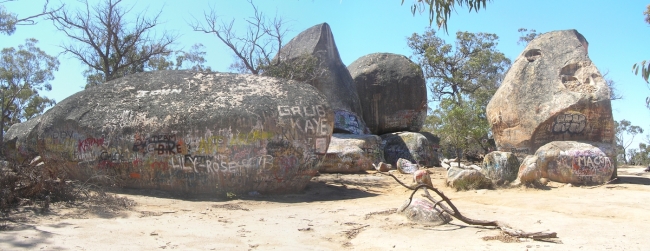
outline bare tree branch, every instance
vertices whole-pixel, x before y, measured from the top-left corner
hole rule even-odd
[[[557,234],[554,232],[525,232],[511,227],[504,223],[497,221],[489,221],[472,219],[462,215],[458,209],[444,193],[432,186],[425,184],[420,184],[413,186],[408,186],[391,173],[379,172],[382,174],[391,177],[401,185],[413,191],[410,196],[408,205],[410,204],[415,193],[420,189],[425,188],[424,193],[422,196],[428,199],[436,205],[440,207],[444,212],[465,223],[470,225],[487,226],[491,226],[499,228],[504,233],[511,236],[521,238],[541,239],[550,238],[557,238]],[[434,191],[444,202],[444,204],[434,198],[428,193],[427,189]]]
[[[287,23],[281,18],[276,17],[270,19],[253,4],[252,0],[248,0],[253,9],[253,16],[246,19],[247,28],[244,36],[238,35],[233,28],[235,21],[233,18],[229,23],[221,19],[216,12],[215,7],[211,6],[209,13],[204,12],[203,21],[194,18],[193,22],[189,24],[194,31],[213,34],[234,53],[235,61],[230,68],[241,73],[247,72],[256,75],[261,74],[263,65],[271,65],[273,56],[283,47],[283,38],[287,31],[284,27]]]
[[[134,21],[128,21],[126,17],[132,11],[133,7],[125,9],[121,7],[122,0],[104,0],[91,8],[87,0],[83,0],[84,10],[77,10],[73,12],[63,9],[56,11],[48,16],[53,21],[56,28],[74,41],[70,44],[65,44],[61,46],[65,53],[69,53],[92,69],[86,72],[90,75],[100,75],[101,82],[109,81],[144,69],[146,62],[159,55],[168,55],[173,52],[170,48],[179,36],[165,32],[160,36],[152,36],[153,29],[157,27],[162,10],[150,18],[145,17],[143,12],[135,15]]]

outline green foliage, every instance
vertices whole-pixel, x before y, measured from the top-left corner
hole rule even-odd
[[[529,29],[531,30],[524,28],[519,28],[518,31],[519,33],[520,31],[521,35],[518,42],[516,43],[519,45],[523,44],[524,46],[526,45],[540,34],[534,29]]]
[[[640,76],[647,82],[645,83],[650,83],[649,81],[650,75],[650,61],[646,60],[643,60],[643,61],[639,63],[635,63],[632,68],[633,71],[635,75],[639,75],[639,70],[641,70],[641,74]],[[645,22],[649,24],[650,24],[650,5],[647,5],[645,12],[644,10]],[[650,109],[650,97],[649,97],[647,98],[646,99],[646,104]]]
[[[628,156],[632,157],[634,154],[633,152],[632,155],[628,155],[629,149],[630,144],[633,142],[634,138],[637,134],[641,134],[644,130],[638,126],[632,125],[630,121],[626,120],[615,121],[615,131],[616,143],[617,155],[623,158],[616,158],[620,161],[622,160],[626,164],[628,164]],[[624,139],[629,135],[632,137],[628,140]]]
[[[629,164],[635,165],[639,165],[648,166],[650,165],[650,145],[649,145],[645,143],[639,143],[639,148],[637,149],[629,149],[628,151],[628,155],[630,158]],[[647,137],[646,142],[650,143],[650,135],[647,135]]]
[[[36,24],[35,19],[39,17],[51,14],[54,11],[60,10],[63,6],[53,10],[48,10],[48,6],[49,0],[46,0],[45,4],[41,13],[22,18],[19,18],[17,14],[11,12],[2,4],[13,0],[7,0],[5,1],[0,1],[0,34],[12,35],[15,31],[17,25],[32,25]]]
[[[427,128],[442,138],[444,144],[448,144],[455,148],[458,155],[463,148],[478,146],[484,151],[488,150],[488,145],[485,140],[488,136],[490,128],[485,115],[485,110],[489,101],[496,91],[506,71],[510,65],[510,60],[502,53],[497,50],[498,36],[494,34],[482,33],[456,32],[456,44],[452,46],[436,35],[434,30],[430,29],[421,35],[415,34],[408,39],[408,44],[414,53],[413,58],[422,68],[434,101],[440,101],[439,107],[435,109],[426,120]]]
[[[490,0],[416,0],[411,7],[411,11],[414,16],[416,12],[422,13],[428,8],[429,17],[430,25],[435,21],[438,28],[442,28],[447,32],[447,23],[453,10],[456,11],[456,6],[460,7],[467,6],[469,7],[469,11],[475,10],[477,13],[481,8],[486,9],[486,4]],[[404,4],[404,0],[402,0],[402,5]]]
[[[11,35],[15,32],[16,26],[15,28],[18,19],[16,14],[12,13],[11,13],[2,5],[0,5],[0,33],[3,33],[7,35]]]
[[[36,46],[37,39],[27,39],[24,45],[19,45],[17,49],[12,47],[2,49],[0,56],[0,96],[2,117],[0,117],[0,140],[2,140],[4,133],[13,124],[23,122],[42,113],[44,109],[55,104],[54,100],[41,96],[40,92],[51,90],[50,80],[54,79],[53,71],[58,70],[59,62],[56,58],[45,53]]]
[[[447,96],[455,99],[456,103],[461,102],[462,96],[467,95],[471,98],[486,106],[489,100],[496,90],[511,62],[504,54],[497,50],[498,36],[494,34],[482,33],[457,32],[455,46],[448,44],[442,39],[436,35],[434,30],[428,29],[423,35],[413,34],[408,40],[408,45],[414,52],[414,59],[422,68],[433,96],[433,100],[438,101]]]
[[[473,100],[468,100],[459,104],[450,99],[443,99],[439,105],[427,119],[427,125],[435,134],[440,136],[442,141],[456,150],[456,156],[461,156],[461,150],[469,148],[477,145],[482,148],[487,148],[487,145],[482,140],[487,137],[490,130],[490,126],[486,118],[485,111],[483,107],[477,102]]]

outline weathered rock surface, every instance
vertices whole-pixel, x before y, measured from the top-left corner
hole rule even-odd
[[[431,167],[432,166],[440,166],[440,161],[438,156],[438,152],[440,139],[432,134],[427,132],[399,132],[380,135],[383,141],[384,149],[384,158],[386,162],[396,166],[398,158],[402,158],[408,160],[421,166]]]
[[[392,170],[392,166],[391,164],[387,164],[383,162],[378,163],[380,164],[373,164],[373,165],[377,171],[382,172],[388,172],[391,168]]]
[[[396,166],[398,171],[403,174],[411,174],[416,172],[419,168],[418,164],[415,164],[411,162],[408,160],[400,158],[400,159],[397,160]]]
[[[413,180],[416,184],[421,185],[428,185],[432,187],[433,187],[433,185],[428,171],[426,170],[418,170],[413,173]]]
[[[335,133],[365,134],[369,132],[363,119],[362,109],[354,82],[349,72],[343,63],[338,52],[330,26],[326,23],[322,23],[314,26],[302,32],[295,37],[282,48],[276,57],[285,62],[290,62],[297,59],[306,54],[315,56],[318,60],[318,64],[323,74],[316,78],[306,81],[310,84],[315,87],[326,96],[335,112]]]
[[[518,171],[520,166],[520,162],[514,154],[507,152],[494,151],[489,153],[485,156],[480,170],[484,175],[490,179],[496,184],[500,185],[505,183],[514,181],[517,177]]]
[[[77,93],[62,101],[45,113],[28,139],[38,142],[38,151],[48,165],[62,170],[79,179],[85,180],[95,175],[110,175],[127,187],[151,188],[190,193],[216,193],[256,191],[262,193],[297,192],[302,189],[317,172],[320,162],[327,151],[333,128],[333,112],[326,98],[310,85],[267,77],[219,73],[199,73],[187,71],[161,71],[133,74]]]
[[[40,123],[42,116],[42,114],[24,122],[12,125],[4,135],[5,157],[18,163],[22,163],[26,160],[32,159],[38,155],[37,150],[37,143],[35,135],[33,135],[35,129]]]
[[[413,198],[412,201],[406,200],[402,206],[398,210],[399,213],[403,215],[408,219],[415,222],[436,226],[446,224],[450,222],[451,218],[448,214],[444,213],[438,208],[434,208],[434,204],[430,201],[425,199],[419,198]]]
[[[383,157],[382,142],[380,136],[368,134],[364,135],[342,134],[333,134],[325,159],[320,166],[320,172],[329,173],[355,173],[367,170],[375,169],[373,165],[384,161]]]
[[[486,177],[478,170],[471,168],[459,168],[453,165],[447,170],[447,185],[451,187],[455,188],[459,190],[465,190],[482,189],[491,188],[493,184],[491,180]]]
[[[612,116],[609,88],[601,74],[588,56],[588,41],[575,30],[563,30],[545,33],[532,40],[511,66],[501,85],[487,106],[487,116],[492,128],[498,151],[512,151],[520,158],[533,153],[541,146],[553,141],[563,141],[580,140],[610,144],[614,144],[614,122]]]
[[[518,172],[518,178],[520,182],[525,183],[533,183],[540,180],[542,178],[542,174],[541,170],[537,165],[538,157],[535,155],[529,155],[524,158]]]
[[[547,178],[552,181],[564,183],[570,183],[580,185],[594,185],[603,184],[609,181],[614,170],[614,162],[607,156],[612,156],[614,150],[609,144],[569,141],[557,141],[546,144],[538,149],[533,157],[529,158],[521,165],[519,178],[521,182],[532,182],[540,178]]]
[[[418,132],[423,126],[427,111],[427,91],[421,67],[402,55],[387,53],[375,53],[361,57],[347,67],[355,83],[363,111],[363,118],[371,133],[379,135],[387,133],[406,131]]]

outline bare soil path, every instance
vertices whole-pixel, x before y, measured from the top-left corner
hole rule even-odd
[[[519,242],[486,241],[482,238],[501,234],[497,229],[469,226],[456,220],[445,226],[428,226],[412,223],[394,212],[408,197],[411,191],[404,188],[388,177],[377,174],[346,175],[326,174],[315,177],[303,193],[288,195],[252,196],[226,201],[209,198],[181,199],[156,191],[147,191],[136,194],[126,189],[122,195],[135,200],[138,204],[133,210],[117,212],[56,207],[49,213],[24,212],[27,219],[21,223],[9,223],[10,230],[0,231],[0,250],[158,250],[167,249],[190,250],[407,250],[426,249],[445,250],[650,250],[650,241],[647,232],[650,228],[650,174],[644,172],[642,167],[619,168],[620,182],[596,187],[577,187],[551,182],[546,189],[516,188],[457,192],[444,186],[444,168],[431,168],[433,184],[450,197],[463,214],[474,219],[499,220],[526,231],[557,231],[560,243],[523,240]],[[411,181],[410,175],[399,175],[402,180]]]

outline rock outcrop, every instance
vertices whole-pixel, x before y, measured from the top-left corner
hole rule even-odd
[[[608,157],[614,155],[614,150],[609,144],[569,141],[557,141],[548,143],[537,150],[534,156],[528,157],[521,166],[519,178],[522,183],[529,183],[534,182],[542,178],[546,178],[552,181],[564,183],[568,183],[580,185],[592,185],[603,184],[609,181],[614,170],[614,161]]]
[[[342,134],[333,134],[325,159],[321,163],[319,171],[326,173],[357,173],[362,171],[375,169],[374,164],[378,164],[384,161],[383,156],[383,152],[381,144],[383,142],[379,136],[368,134],[364,135]]]
[[[481,172],[488,178],[492,180],[495,184],[500,185],[505,183],[514,181],[517,177],[518,172],[520,165],[520,163],[516,156],[510,152],[493,151],[487,154],[484,158],[481,168]]]
[[[513,151],[521,160],[525,155],[534,153],[539,147],[553,141],[562,141],[581,140],[609,144],[614,144],[614,127],[610,99],[610,92],[605,80],[588,56],[588,41],[575,30],[562,30],[543,34],[531,41],[511,66],[501,85],[487,106],[487,116],[492,128],[498,151]]]
[[[187,71],[159,71],[134,74],[79,92],[63,100],[44,114],[27,139],[38,142],[37,150],[49,166],[57,168],[81,180],[85,180],[96,175],[109,175],[126,187],[159,189],[177,192],[221,194],[229,192],[236,193],[254,191],[261,193],[297,192],[301,190],[317,172],[321,160],[326,153],[332,133],[334,116],[328,100],[312,86],[298,82],[258,76],[218,73],[199,73]]]
[[[361,57],[347,67],[355,83],[363,111],[363,118],[371,133],[379,135],[387,133],[405,131],[418,132],[422,128],[427,112],[427,91],[421,67],[402,55],[387,53],[375,53]]]
[[[432,166],[440,166],[440,161],[438,156],[438,152],[440,139],[432,134],[427,132],[401,132],[397,133],[392,133],[381,135],[383,141],[384,151],[384,158],[386,162],[395,166],[396,166],[398,159],[402,158],[408,160],[421,166],[431,167]]]
[[[330,26],[326,23],[322,23],[314,26],[300,33],[284,46],[283,46],[274,60],[278,60],[284,63],[288,63],[299,59],[305,55],[311,55],[317,57],[317,71],[321,73],[316,78],[305,80],[299,79],[297,80],[305,81],[315,87],[326,96],[335,112],[335,133],[365,134],[369,132],[363,119],[362,109],[354,82],[349,72],[343,63],[338,52]]]

